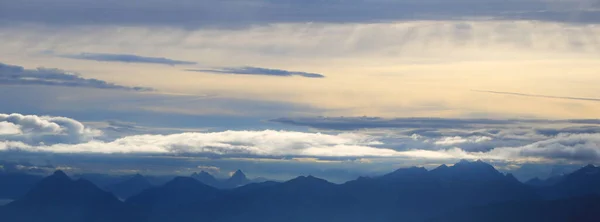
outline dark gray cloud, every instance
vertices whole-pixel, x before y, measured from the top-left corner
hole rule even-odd
[[[475,92],[485,93],[498,94],[515,96],[530,97],[544,98],[553,99],[575,100],[583,101],[587,101],[600,102],[600,98],[590,98],[578,97],[558,96],[543,95],[535,94],[530,94],[511,92],[493,91],[483,90],[471,90]]]
[[[591,9],[598,8],[597,3],[589,4],[579,1],[556,1],[534,0],[513,1],[491,0],[445,0],[398,1],[388,0],[356,0],[334,1],[306,0],[254,0],[238,1],[204,0],[193,1],[185,0],[150,0],[141,5],[132,0],[117,1],[69,0],[32,0],[28,1],[16,0],[3,0],[0,9],[0,21],[11,22],[34,22],[63,25],[100,24],[173,26],[195,28],[211,26],[230,27],[287,22],[299,23],[310,22],[345,23],[353,22],[362,23],[384,22],[394,20],[454,20],[477,17],[487,18],[537,20],[582,23],[600,23],[600,13]]]
[[[24,67],[0,63],[0,85],[34,85],[55,86],[76,87],[123,90],[134,91],[152,91],[153,89],[145,87],[132,87],[119,85],[101,80],[90,78],[85,78],[73,73],[58,69],[41,68],[33,69],[25,69]]]
[[[272,69],[256,67],[225,67],[227,68],[213,69],[189,69],[186,71],[199,72],[203,72],[219,74],[247,75],[253,75],[276,76],[289,77],[292,76],[299,76],[309,78],[324,78],[325,76],[321,74],[295,71],[290,71],[278,69]]]
[[[121,54],[99,53],[82,53],[78,54],[71,54],[59,55],[60,57],[73,59],[86,60],[98,61],[105,62],[111,62],[134,63],[158,64],[171,65],[171,66],[178,65],[192,65],[197,64],[196,62],[177,60],[159,57],[148,57],[136,55],[126,54]]]
[[[514,148],[507,148],[499,150],[500,153],[505,151],[514,155],[514,151],[517,150],[519,156],[534,157],[540,157],[553,160],[578,161],[584,163],[600,163],[600,151],[598,144],[600,141],[600,134],[594,133],[596,134],[562,134],[549,139],[536,142],[522,147]]]

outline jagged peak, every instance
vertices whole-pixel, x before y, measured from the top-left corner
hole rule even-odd
[[[452,167],[456,167],[473,166],[484,166],[490,168],[495,168],[490,164],[481,160],[479,160],[471,162],[467,160],[463,159],[457,163],[452,166]]]
[[[439,166],[435,169],[443,169],[448,168],[450,167],[445,164],[443,164]]]

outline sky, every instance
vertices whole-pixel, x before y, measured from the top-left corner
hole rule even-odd
[[[481,159],[523,180],[536,176],[544,178],[587,164],[600,164],[600,35],[600,2],[596,0],[296,0],[105,0],[0,0],[0,161],[19,165],[21,169],[65,169],[72,173],[99,172],[104,173],[187,174],[204,169],[222,177],[239,168],[252,177],[287,178],[309,174],[337,181],[385,173],[400,167],[423,166],[430,168],[464,159]]]

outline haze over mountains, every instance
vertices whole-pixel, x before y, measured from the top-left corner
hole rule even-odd
[[[363,177],[341,184],[336,184],[311,176],[301,176],[285,182],[264,182],[245,184],[250,182],[241,171],[235,172],[230,179],[220,180],[205,172],[195,173],[190,177],[177,177],[162,185],[152,185],[143,175],[136,175],[109,188],[113,193],[104,190],[85,179],[73,180],[61,171],[40,180],[25,194],[0,209],[0,220],[12,222],[63,221],[126,221],[130,222],[195,221],[380,221],[446,221],[451,222],[480,221],[598,221],[600,217],[600,167],[589,165],[563,177],[557,183],[540,186],[521,183],[509,174],[502,174],[492,166],[481,161],[461,161],[451,166],[443,165],[432,170],[416,167],[399,169],[391,173],[375,177]]]

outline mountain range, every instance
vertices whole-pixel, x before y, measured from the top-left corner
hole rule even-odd
[[[9,222],[68,221],[76,222],[99,221],[161,222],[166,221],[217,221],[221,222],[236,221],[338,221],[342,222],[367,221],[461,222],[470,221],[600,221],[600,167],[589,165],[563,177],[560,181],[550,185],[539,186],[522,183],[509,174],[502,174],[492,166],[482,161],[461,161],[451,166],[443,165],[432,170],[417,167],[400,169],[385,175],[374,177],[363,177],[341,184],[336,184],[311,176],[303,176],[284,182],[261,182],[242,185],[250,182],[240,170],[226,180],[218,180],[205,172],[196,173],[190,177],[177,177],[164,184],[155,186],[145,182],[142,175],[135,175],[113,189],[131,196],[122,201],[113,194],[84,179],[73,180],[60,171],[39,181],[27,194],[0,208],[0,220]],[[123,192],[137,186],[141,192]]]

